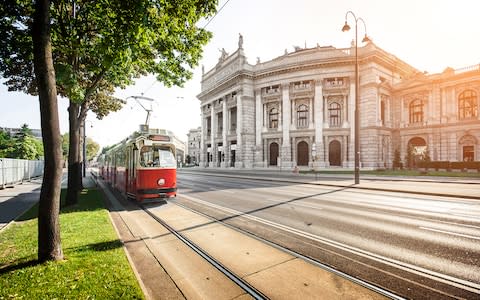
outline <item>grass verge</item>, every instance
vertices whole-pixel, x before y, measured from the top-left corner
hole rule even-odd
[[[109,219],[108,211],[104,207],[101,192],[95,189],[81,191],[79,205],[62,208],[60,216],[61,237],[65,260],[60,262],[37,263],[37,230],[36,207],[34,207],[20,218],[21,221],[13,224],[0,234],[0,299],[136,299],[145,299],[122,248],[122,244],[118,239]]]

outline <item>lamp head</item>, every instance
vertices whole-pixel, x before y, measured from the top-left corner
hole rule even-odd
[[[371,42],[372,40],[365,34],[364,38],[362,40],[363,43]]]
[[[350,26],[346,23],[348,22],[346,20],[345,23],[342,29],[343,32],[348,31],[350,30]]]

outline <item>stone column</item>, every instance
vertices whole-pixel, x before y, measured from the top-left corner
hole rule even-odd
[[[211,167],[216,166],[216,148],[215,144],[214,139],[216,135],[216,124],[214,108],[214,104],[212,101],[211,106],[211,142],[210,140],[211,146],[211,152],[212,160],[209,165]]]
[[[243,158],[243,145],[242,138],[243,126],[242,122],[243,118],[243,113],[242,96],[239,94],[236,95],[237,101],[237,136],[236,155],[235,168],[243,168],[244,164],[243,163],[244,156]]]
[[[323,141],[323,132],[324,112],[324,108],[322,86],[322,80],[318,80],[315,82],[314,101],[314,117],[311,119],[316,121],[314,122],[315,128],[315,139],[316,157],[314,157],[313,166],[314,168],[318,168],[325,167],[325,157]]]
[[[226,98],[224,98],[222,110],[222,117],[223,115],[222,122],[223,129],[222,134],[222,152],[224,156],[224,160],[221,163],[221,168],[223,168],[227,167],[228,163],[229,151],[228,152],[227,141],[227,133],[229,129],[227,126],[228,126],[228,116],[227,103]]]
[[[281,159],[281,163],[280,167],[289,168],[293,167],[292,165],[291,156],[290,133],[290,121],[291,117],[289,91],[289,83],[283,85],[282,90],[282,116],[281,120],[283,120],[281,128],[283,132],[283,139],[280,154]]]
[[[316,106],[315,104],[314,106],[314,96],[313,98],[309,98],[309,108],[308,123],[308,127],[309,129],[313,129],[315,125],[314,118],[314,110]]]
[[[291,118],[289,119],[290,125],[293,130],[297,129],[297,113],[296,100],[292,100],[294,101],[290,101],[290,108]]]
[[[255,98],[255,135],[255,157],[254,161],[255,161],[254,167],[263,167],[262,148],[262,132],[263,124],[262,124],[264,117],[264,113],[261,96],[261,91],[256,89]]]
[[[207,159],[206,158],[206,149],[205,145],[206,131],[206,121],[204,113],[203,106],[201,106],[201,126],[200,145],[200,155],[199,166],[201,167],[205,167]]]

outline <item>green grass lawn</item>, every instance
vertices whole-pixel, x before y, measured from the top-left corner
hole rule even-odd
[[[144,299],[143,294],[125,255],[122,244],[118,239],[102,201],[103,196],[99,190],[83,190],[79,204],[61,210],[60,221],[62,245],[65,257],[64,261],[58,262],[37,263],[37,223],[36,214],[36,206],[0,234],[0,299],[132,299]]]

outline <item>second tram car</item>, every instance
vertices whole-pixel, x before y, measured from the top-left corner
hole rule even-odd
[[[151,129],[147,132],[135,132],[128,138],[109,149],[101,158],[99,167],[100,175],[113,187],[117,189],[128,197],[140,202],[160,198],[171,197],[175,197],[177,192],[176,175],[176,163],[175,156],[176,150],[173,140],[173,133],[162,129]]]

